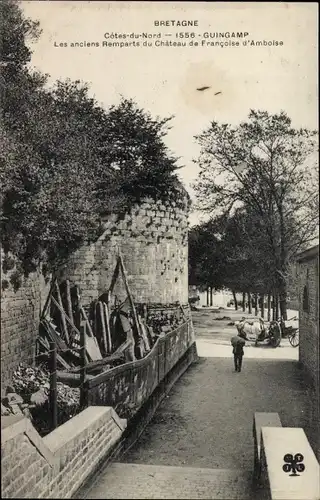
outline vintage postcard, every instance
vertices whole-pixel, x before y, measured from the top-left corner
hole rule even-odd
[[[74,1],[0,1],[1,110],[0,119],[1,264],[1,442],[2,496],[6,498],[140,498],[250,500],[256,499],[319,500],[319,301],[318,94],[318,6],[316,2]]]

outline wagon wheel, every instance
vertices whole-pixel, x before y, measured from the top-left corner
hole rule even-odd
[[[270,342],[273,347],[277,347],[280,345],[282,336],[281,329],[280,325],[275,321],[270,323],[269,332],[270,330]]]
[[[299,345],[299,329],[296,330],[292,332],[288,337],[290,344],[294,347],[300,346]]]

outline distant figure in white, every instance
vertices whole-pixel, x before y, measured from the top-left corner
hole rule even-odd
[[[243,317],[240,321],[235,323],[239,334],[241,337],[247,340],[255,340],[255,345],[257,346],[258,341],[261,337],[263,332],[265,331],[265,327],[264,322],[261,317],[253,320],[248,320]]]

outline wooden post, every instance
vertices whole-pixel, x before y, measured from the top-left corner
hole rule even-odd
[[[55,279],[53,276],[52,281],[50,287],[49,293],[46,299],[45,304],[41,313],[40,318],[41,319],[45,317],[48,309],[49,309],[51,300],[51,296],[54,289],[55,283]]]
[[[58,416],[57,411],[57,350],[55,342],[50,342],[50,385],[49,400],[50,410],[52,421],[52,430],[56,429],[58,424],[57,417]]]
[[[120,256],[119,254],[120,268],[121,266],[122,275],[126,290],[129,300],[132,310],[135,324],[137,329],[138,334],[141,334],[140,326],[139,323],[134,303],[129,287],[125,269],[124,265],[121,254]]]
[[[80,375],[80,407],[83,408],[87,407],[88,398],[87,398],[86,375],[86,321],[81,321],[80,328],[80,364],[81,368]]]
[[[74,289],[76,297],[76,309],[74,321],[76,327],[80,330],[81,320],[81,315],[80,308],[81,304],[80,299],[80,292],[79,287],[75,285]]]
[[[206,291],[207,297],[207,306],[211,305],[210,304],[209,299],[209,288],[208,286]]]
[[[66,321],[65,316],[62,312],[61,314],[61,318],[63,333],[65,339],[67,344],[69,345],[70,341],[68,333],[68,330]],[[64,311],[62,300],[60,292],[60,290],[57,280],[55,283],[56,287],[57,301],[62,311]]]
[[[73,331],[79,335],[79,331],[77,327],[75,327],[70,319],[63,309],[60,306],[54,297],[52,295],[52,301],[54,304],[58,309],[64,317],[73,330]]]
[[[98,303],[100,320],[102,337],[101,348],[102,346],[103,355],[107,355],[108,353],[107,333],[105,319],[106,321],[105,314],[104,305],[102,301],[99,301]]]
[[[118,258],[117,262],[112,278],[111,284],[108,292],[108,296],[110,297],[114,287],[119,274],[120,266],[120,259]]]
[[[94,337],[93,331],[86,313],[83,307],[84,306],[80,306],[80,312],[82,315],[83,319],[86,323],[88,334],[90,337]]]
[[[66,299],[67,313],[69,317],[73,322],[74,320],[73,315],[72,304],[70,287],[70,283],[69,280],[66,280],[66,287],[65,291],[66,295]],[[69,328],[69,334],[70,344],[72,344],[72,342],[74,335],[74,330],[71,328]]]
[[[103,302],[105,323],[106,333],[106,337],[107,351],[108,353],[112,353],[112,342],[110,326],[110,321],[108,305],[107,303]]]

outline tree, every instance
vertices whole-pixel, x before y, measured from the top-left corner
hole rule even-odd
[[[19,2],[15,0],[3,0],[0,5],[0,13],[2,33],[6,36],[1,36],[1,67],[11,67],[16,69],[20,69],[30,62],[32,52],[26,44],[26,39],[37,40],[41,32],[39,25],[39,22],[26,18],[24,16],[19,6]]]
[[[316,177],[316,166],[314,158],[317,144],[315,132],[291,127],[291,119],[283,112],[271,115],[264,111],[252,111],[247,121],[236,127],[212,121],[210,128],[197,137],[201,150],[198,162],[200,169],[199,178],[195,185],[199,208],[212,214],[232,213],[236,207],[245,206],[259,218],[262,230],[266,238],[273,264],[274,272],[273,278],[276,290],[280,294],[281,314],[286,318],[286,275],[290,259],[310,241],[315,237],[318,223],[318,213],[315,209],[318,205],[318,191]]]
[[[58,268],[73,251],[86,241],[96,237],[100,229],[99,217],[102,212],[128,210],[135,201],[147,196],[163,199],[170,197],[176,200],[179,192],[176,170],[176,159],[170,155],[163,141],[169,119],[155,119],[129,99],[123,99],[119,105],[104,109],[90,94],[88,85],[79,81],[57,81],[52,87],[45,86],[47,76],[31,71],[28,65],[32,53],[26,44],[27,37],[36,40],[40,32],[38,23],[25,18],[17,2],[6,0],[1,3],[1,20],[3,35],[1,92],[3,113],[0,124],[0,140],[2,147],[0,155],[1,207],[1,242],[5,252],[12,252],[17,258],[26,274],[36,268],[40,261],[46,260],[52,270]]]
[[[253,294],[263,294],[272,290],[272,264],[265,236],[261,228],[260,218],[242,208],[236,209],[232,215],[224,215],[208,221],[200,226],[193,228],[189,236],[189,283],[208,286],[214,289],[229,288],[233,293],[236,305],[236,293],[245,293],[249,296]]]
[[[112,171],[115,181],[116,197],[122,196],[128,202],[137,201],[144,197],[158,198],[163,199],[167,197],[175,197],[179,194],[176,188],[178,181],[176,173],[177,167],[177,158],[171,155],[164,143],[163,139],[170,127],[169,124],[172,117],[162,119],[152,117],[148,112],[139,108],[133,100],[123,98],[118,106],[111,106],[106,116],[105,125],[100,138],[102,151],[108,167]],[[102,197],[106,187],[110,185],[109,175],[105,180],[105,172],[100,172],[100,182],[98,187]]]
[[[7,120],[5,131],[16,145],[12,158],[13,170],[5,156],[2,162],[2,177],[6,176],[10,167],[11,185],[7,185],[4,195],[2,228],[3,232],[3,246],[6,251],[10,250],[19,257],[25,271],[30,272],[46,256],[51,266],[55,267],[86,239],[95,234],[99,227],[98,214],[94,196],[95,174],[99,160],[95,150],[96,142],[95,135],[98,110],[86,95],[87,89],[75,84],[59,82],[51,92],[40,88],[30,94],[25,87],[26,99],[23,107],[20,111],[20,128],[16,129],[14,116],[12,121]]]

